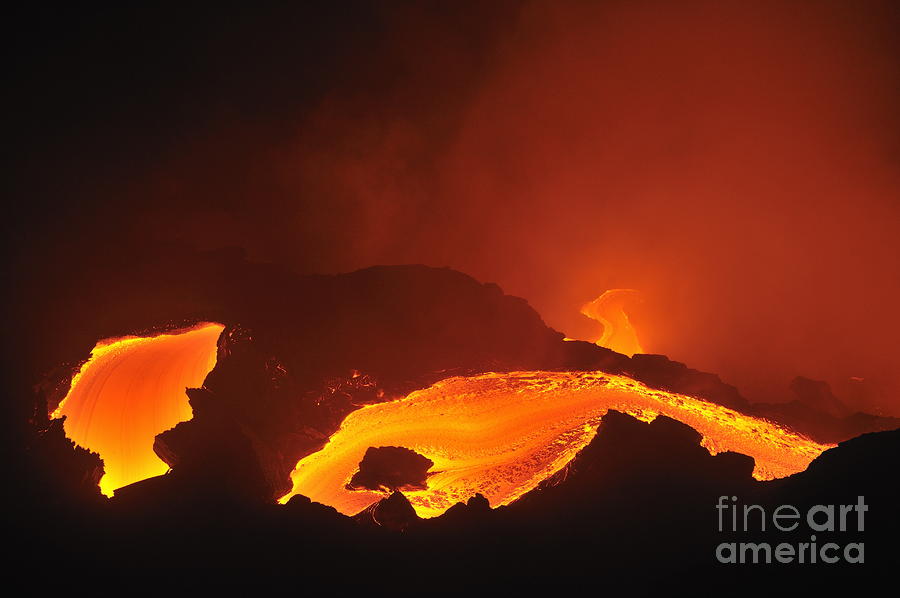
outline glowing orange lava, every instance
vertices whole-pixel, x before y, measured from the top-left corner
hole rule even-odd
[[[601,323],[604,327],[600,339],[592,339],[591,342],[629,356],[645,352],[637,338],[637,334],[624,309],[624,304],[640,298],[639,292],[633,289],[610,289],[592,301],[584,305],[581,309],[582,314]]]
[[[293,494],[301,494],[350,516],[385,496],[375,491],[349,491],[345,487],[369,446],[403,446],[434,461],[426,490],[405,493],[420,516],[433,518],[454,504],[481,492],[493,506],[508,505],[567,464],[594,436],[601,417],[612,408],[651,422],[659,413],[686,423],[703,434],[703,444],[710,452],[735,451],[755,457],[754,476],[759,479],[782,477],[802,470],[829,445],[821,445],[768,421],[754,418],[700,399],[650,388],[630,378],[598,372],[558,372],[534,371],[451,378],[395,401],[364,407],[350,414],[323,449],[300,460],[292,474],[293,490],[279,500],[284,504]]]
[[[167,472],[168,467],[152,450],[155,435],[192,418],[192,411],[185,393],[186,388],[199,387],[216,363],[217,341],[224,327],[219,324],[204,323],[182,331],[150,337],[127,337],[103,340],[96,344],[89,359],[73,378],[68,394],[50,417],[57,418],[65,416],[64,428],[66,436],[82,447],[98,453],[103,460],[105,473],[100,483],[101,492],[110,497],[117,488]]]

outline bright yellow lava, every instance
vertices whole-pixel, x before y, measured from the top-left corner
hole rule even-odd
[[[373,491],[350,491],[345,488],[369,446],[401,446],[415,451],[434,461],[427,490],[404,492],[421,517],[438,516],[449,507],[480,492],[494,507],[511,503],[564,466],[594,437],[598,423],[608,409],[619,410],[649,422],[661,413],[689,425],[703,435],[703,444],[710,452],[733,451],[752,456],[756,461],[754,476],[759,479],[782,477],[804,470],[812,460],[831,445],[819,444],[772,423],[693,397],[652,389],[630,378],[598,372],[561,372],[533,371],[450,378],[396,401],[363,407],[349,415],[323,449],[300,460],[292,474],[293,490],[278,501],[284,503],[295,494],[301,494],[350,516],[385,496]]]
[[[603,330],[599,339],[595,338],[590,341],[598,345],[629,356],[645,352],[638,339],[637,333],[624,309],[626,303],[640,299],[639,291],[632,289],[610,289],[592,301],[584,305],[581,309],[582,314],[602,324]]]
[[[192,412],[185,389],[200,386],[216,364],[218,338],[224,328],[221,324],[204,323],[183,331],[150,337],[125,337],[100,341],[94,348],[89,359],[73,377],[68,394],[50,417],[57,418],[65,416],[64,428],[66,436],[82,447],[98,453],[104,462],[105,474],[100,482],[101,492],[110,497],[117,488],[167,472],[168,466],[151,450],[156,435],[192,418]]]

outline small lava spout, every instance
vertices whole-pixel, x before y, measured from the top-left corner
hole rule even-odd
[[[105,474],[100,482],[100,490],[109,497],[116,489],[141,480],[166,473],[168,467],[153,451],[154,438],[158,434],[192,418],[193,413],[185,392],[186,388],[199,387],[216,364],[218,339],[224,327],[220,324],[204,323],[185,330],[149,337],[125,337],[102,340],[96,344],[89,359],[73,377],[69,392],[50,417],[57,418],[65,416],[64,429],[67,437],[80,446],[99,454],[104,463]]]
[[[590,339],[596,344],[629,356],[639,353],[644,353],[636,332],[624,308],[625,304],[640,299],[639,291],[632,289],[610,289],[581,308],[581,313],[589,318],[601,323],[603,327],[603,332],[599,339]]]

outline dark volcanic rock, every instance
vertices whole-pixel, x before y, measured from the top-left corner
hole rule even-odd
[[[395,491],[389,496],[368,507],[352,518],[362,526],[377,526],[392,531],[403,531],[421,521],[411,504],[401,492]]]
[[[842,419],[842,429],[843,433],[840,441],[848,440],[857,436],[873,432],[886,431],[890,431],[900,429],[900,418],[874,415],[860,412],[846,417]]]
[[[742,397],[736,388],[723,382],[717,375],[688,368],[685,364],[669,360],[665,355],[643,354],[636,354],[631,359],[627,372],[631,376],[651,387],[708,399],[721,405],[746,413],[750,406],[746,399]]]
[[[389,491],[427,489],[426,479],[428,470],[435,464],[431,460],[409,449],[402,447],[386,446],[388,447],[369,447],[359,465],[359,469],[352,477],[346,488],[352,490],[366,489],[371,490],[385,490]]]
[[[900,418],[888,417],[862,413],[850,413],[849,409],[834,395],[826,382],[799,377],[791,383],[791,390],[798,396],[797,400],[784,403],[754,403],[749,413],[779,422],[820,442],[829,443],[840,442],[870,432],[894,430],[900,428]]]
[[[479,493],[472,497],[465,503],[460,502],[453,505],[439,517],[430,520],[426,523],[431,527],[441,532],[446,533],[468,527],[475,526],[488,521],[491,516],[491,509],[488,499]]]
[[[818,457],[807,471],[775,482],[757,482],[750,477],[752,462],[748,457],[726,453],[711,457],[698,443],[698,434],[685,426],[662,417],[650,424],[610,411],[594,439],[562,473],[510,506],[492,509],[478,496],[433,520],[420,520],[399,491],[350,519],[298,495],[284,506],[188,500],[158,504],[152,491],[172,474],[144,482],[144,491],[130,495],[127,488],[106,508],[55,522],[53,528],[34,527],[28,539],[30,550],[17,553],[17,561],[70,539],[78,545],[55,565],[55,570],[73,574],[99,562],[111,570],[135,572],[167,563],[167,580],[179,575],[205,581],[245,574],[248,580],[279,579],[296,570],[305,582],[342,583],[355,581],[394,587],[410,584],[419,587],[440,578],[436,570],[449,571],[458,582],[484,589],[525,589],[545,584],[574,590],[602,581],[603,588],[636,595],[689,594],[702,587],[726,587],[730,593],[783,593],[838,579],[868,584],[876,576],[895,572],[898,488],[895,472],[900,465],[900,431],[870,434],[844,443]],[[869,508],[865,533],[834,535],[835,542],[865,541],[866,565],[743,566],[721,565],[715,561],[715,546],[724,541],[810,542],[809,530],[753,536],[724,533],[717,528],[716,505],[720,496],[736,496],[741,504],[759,504],[770,513],[780,505],[851,504],[863,495]]]
[[[841,418],[850,414],[850,410],[833,394],[827,382],[809,379],[804,377],[797,377],[790,383],[790,389],[798,398],[800,402],[814,410],[819,411],[836,418]]]
[[[701,435],[689,426],[662,415],[648,424],[616,411],[609,411],[602,419],[596,436],[563,470],[540,484],[537,489],[508,507],[509,511],[553,513],[565,519],[584,517],[586,512],[593,512],[597,505],[624,493],[632,494],[651,489],[661,502],[660,509],[666,502],[681,501],[686,488],[695,493],[711,486],[742,488],[752,485],[753,459],[744,455],[724,453],[713,456],[700,445]],[[618,503],[617,508],[629,509],[634,505]]]
[[[478,492],[466,502],[466,506],[471,512],[478,513],[486,513],[490,511],[490,505],[488,499]]]
[[[47,428],[33,437],[30,445],[26,447],[25,453],[34,476],[34,481],[40,484],[40,491],[61,501],[80,502],[91,502],[101,499],[99,483],[104,473],[103,463],[97,454],[77,446],[65,436],[64,427],[65,417],[58,420],[50,421]]]
[[[172,468],[172,473],[165,477],[178,482],[178,495],[183,497],[186,493],[199,492],[208,496],[229,497],[239,501],[271,503],[270,485],[266,479],[258,459],[258,452],[240,424],[230,417],[225,410],[210,408],[209,401],[213,400],[206,389],[187,389],[195,417],[157,436],[153,448],[157,455]]]

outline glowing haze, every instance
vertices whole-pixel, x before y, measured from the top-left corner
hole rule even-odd
[[[778,398],[796,374],[836,382],[859,376],[884,394],[852,397],[861,408],[888,407],[900,391],[894,339],[900,336],[900,263],[898,131],[897,13],[893,2],[691,0],[672,3],[638,0],[625,2],[530,1],[514,12],[470,25],[414,8],[386,17],[391,34],[370,57],[371,78],[387,91],[331,89],[286,142],[258,138],[256,131],[225,125],[175,167],[183,198],[227,195],[235,205],[267,206],[250,214],[240,206],[216,211],[216,227],[181,224],[195,239],[198,228],[241,244],[266,260],[290,259],[310,272],[345,271],[374,264],[413,263],[453,267],[528,300],[551,326],[576,339],[594,329],[570,308],[591,300],[600,288],[641,288],[647,302],[630,315],[652,350],[719,375],[757,401]],[[210,184],[205,177],[232,169],[243,174],[236,185]],[[473,45],[470,28],[482,37],[494,21],[487,46]]]
[[[132,19],[119,47],[92,43],[82,54],[70,52],[66,35],[44,40],[55,69],[24,69],[39,88],[20,95],[40,103],[39,118],[21,119],[39,156],[27,153],[27,201],[13,202],[35,210],[26,257],[41,246],[41,263],[22,267],[55,286],[31,296],[78,302],[86,271],[70,267],[69,255],[103,264],[129,246],[183,238],[207,247],[239,245],[254,259],[290,265],[305,273],[332,273],[380,264],[417,263],[455,268],[530,301],[549,325],[573,338],[588,338],[597,326],[572,310],[608,288],[638,288],[647,302],[628,312],[646,347],[732,382],[752,400],[773,400],[797,374],[838,383],[856,376],[854,395],[835,389],[855,407],[900,412],[900,369],[895,344],[900,335],[900,166],[897,149],[900,136],[900,15],[894,0],[499,1],[493,2],[382,2],[319,14],[305,4],[245,14],[217,11],[218,27],[208,27],[208,11],[180,14],[177,28],[164,13]],[[82,40],[95,40],[120,27],[72,32]],[[109,77],[126,69],[133,77]]]
[[[224,327],[219,324],[202,324],[185,331],[148,337],[129,337],[110,339],[98,342],[88,360],[74,376],[68,394],[51,416],[57,418],[65,416],[64,428],[66,436],[82,447],[98,453],[103,461],[105,473],[100,482],[101,491],[109,497],[120,487],[167,472],[168,467],[153,451],[154,436],[192,418],[192,412],[185,390],[201,386],[216,362],[218,338]]]
[[[597,372],[543,372],[537,371],[450,378],[396,401],[364,407],[350,414],[323,449],[302,459],[292,473],[293,491],[279,500],[285,503],[293,494],[301,494],[351,516],[386,495],[371,491],[350,491],[346,487],[369,446],[403,446],[434,461],[427,489],[403,492],[421,517],[438,516],[455,503],[481,492],[494,507],[511,503],[563,467],[595,436],[597,425],[608,409],[618,410],[648,421],[661,414],[684,422],[703,434],[703,445],[712,452],[735,451],[755,457],[754,476],[760,479],[782,477],[804,470],[826,447],[769,422],[747,416],[703,400],[649,388],[629,378]]]

